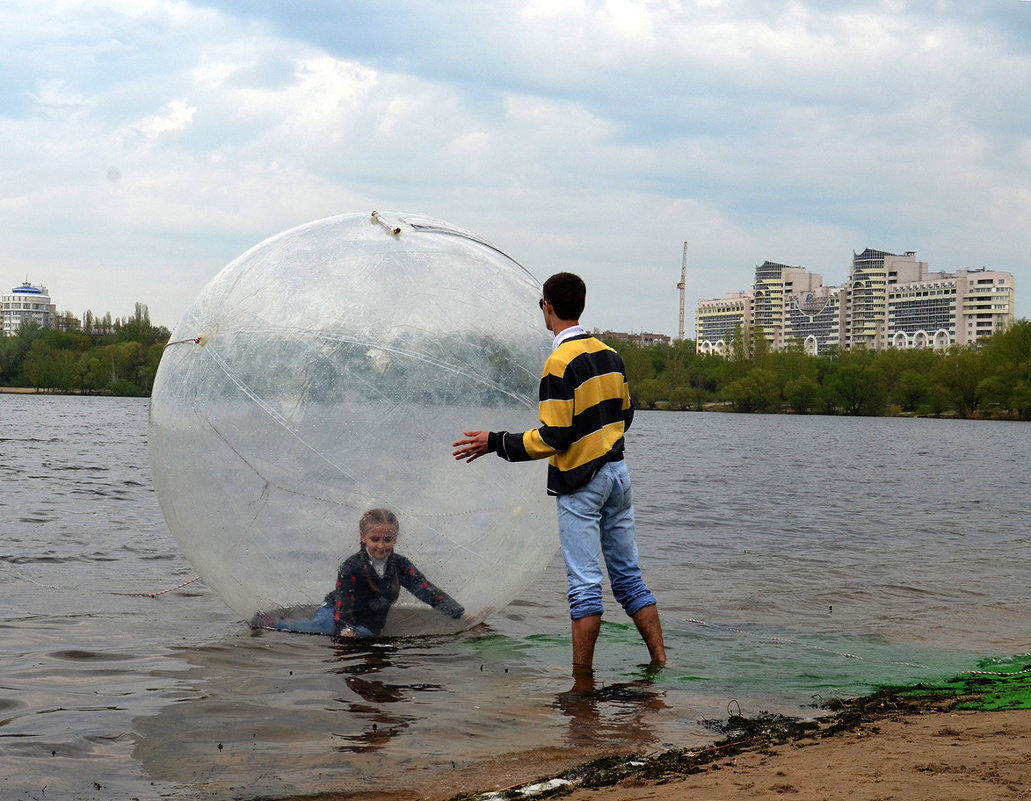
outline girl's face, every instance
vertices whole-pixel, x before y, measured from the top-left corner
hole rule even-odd
[[[360,533],[360,538],[370,556],[376,559],[383,559],[389,556],[395,547],[397,536],[397,528],[389,523],[371,522],[367,526],[365,531]]]

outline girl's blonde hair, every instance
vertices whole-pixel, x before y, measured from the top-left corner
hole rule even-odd
[[[362,517],[359,524],[360,533],[364,534],[370,524],[375,523],[388,524],[393,526],[399,532],[399,522],[397,516],[391,511],[381,508],[374,508],[367,511]]]

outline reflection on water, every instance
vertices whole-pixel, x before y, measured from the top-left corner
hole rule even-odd
[[[400,708],[394,705],[413,701],[412,691],[440,691],[444,689],[441,685],[424,685],[416,687],[388,683],[372,677],[391,667],[388,650],[373,644],[355,645],[364,652],[364,659],[351,660],[355,646],[336,649],[343,665],[335,670],[336,674],[346,676],[346,686],[360,701],[349,698],[335,699],[354,720],[365,721],[367,728],[358,734],[334,734],[335,738],[343,742],[334,746],[338,751],[367,752],[380,748],[392,738],[403,732],[416,717],[402,714]]]
[[[555,695],[555,687],[569,682],[568,668],[558,669],[556,662],[569,653],[567,641],[516,643],[483,629],[455,638],[335,642],[332,638],[262,631],[218,645],[181,649],[178,655],[190,665],[178,681],[177,701],[132,722],[136,737],[132,756],[151,779],[172,785],[190,785],[212,796],[246,787],[249,794],[312,793],[345,787],[352,792],[382,792],[446,786],[464,773],[482,778],[522,754],[523,768],[540,763],[558,766],[610,751],[624,752],[656,746],[663,725],[656,714],[673,714],[666,690],[647,679],[606,683],[600,680],[577,681],[569,692]]]
[[[656,741],[649,713],[669,709],[665,701],[665,692],[650,678],[607,684],[599,681],[594,671],[573,667],[573,684],[570,689],[558,695],[553,705],[569,718],[567,741],[571,747],[598,746],[611,748],[622,739],[622,747],[631,751],[639,751]],[[662,671],[656,670],[652,674],[656,676]]]

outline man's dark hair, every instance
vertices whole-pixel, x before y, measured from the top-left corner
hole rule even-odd
[[[547,279],[543,286],[543,296],[552,306],[557,317],[562,320],[578,320],[585,308],[586,287],[582,279],[577,275],[566,272],[560,272]]]

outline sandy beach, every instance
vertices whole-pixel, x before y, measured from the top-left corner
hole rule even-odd
[[[1013,799],[1031,799],[1031,710],[931,712],[881,720],[856,731],[748,751],[716,762],[696,774],[652,781],[631,777],[609,787],[597,789],[577,788],[566,797],[574,801],[627,801],[639,799],[721,801],[786,797],[800,801],[873,801],[883,799],[914,801]]]

